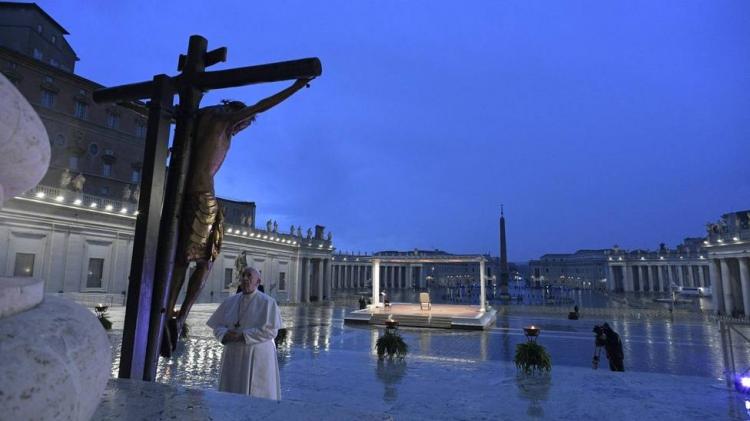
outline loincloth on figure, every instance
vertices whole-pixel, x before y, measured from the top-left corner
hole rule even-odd
[[[194,192],[186,195],[183,204],[183,211],[181,217],[181,232],[184,236],[181,240],[182,247],[180,249],[187,261],[209,260],[214,261],[219,254],[223,238],[223,212],[214,194],[210,192]]]

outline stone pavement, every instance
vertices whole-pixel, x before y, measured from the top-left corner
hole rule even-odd
[[[505,358],[524,337],[514,326],[529,319],[508,319],[510,327],[499,327],[491,332],[453,332],[449,330],[402,330],[411,350],[404,363],[379,362],[372,349],[382,329],[345,327],[339,310],[330,308],[285,308],[285,322],[290,329],[290,341],[280,349],[283,402],[279,404],[215,391],[221,348],[204,327],[204,321],[215,306],[201,304],[191,313],[193,334],[181,355],[161,367],[163,385],[117,380],[110,381],[107,394],[94,419],[306,419],[475,419],[510,420],[533,419],[681,420],[690,419],[748,419],[744,397],[727,388],[719,377],[690,375],[696,369],[680,371],[689,375],[665,374],[629,370],[624,373],[612,373],[605,368],[593,371],[590,366],[570,364],[579,360],[589,364],[592,344],[589,323],[577,327],[568,320],[533,319],[548,325],[540,340],[553,354],[553,370],[548,378],[519,377],[513,364]],[[686,339],[703,327],[679,325],[673,329],[674,337],[658,347],[651,348],[652,335],[639,339],[642,332],[649,332],[658,326],[625,323],[622,330],[633,346],[631,353],[644,357],[653,351],[665,360],[697,347]],[[711,358],[675,360],[706,365]],[[116,308],[112,315],[117,327],[121,318]]]
[[[368,352],[346,353],[355,355],[320,354],[312,360],[291,360],[282,381],[285,395],[281,403],[206,390],[127,380],[111,380],[94,418],[98,420],[125,419],[129,420],[208,419],[241,420],[257,419],[302,420],[392,419],[509,420],[536,419],[576,420],[585,419],[628,420],[685,420],[689,419],[734,420],[748,419],[743,396],[725,388],[719,381],[698,377],[629,372],[621,373],[575,367],[555,366],[548,377],[519,377],[513,364],[500,361],[492,363],[491,381],[487,381],[486,366],[464,361],[442,360],[438,358],[407,358],[404,363],[381,363]],[[378,382],[366,381],[374,374]]]

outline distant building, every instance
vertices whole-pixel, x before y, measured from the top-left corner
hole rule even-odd
[[[703,287],[710,288],[711,283],[708,274],[708,264],[702,238],[687,238],[674,249],[669,249],[663,243],[656,251],[642,250],[627,251],[617,248],[611,249],[607,259],[609,268],[607,285],[609,290],[632,292],[669,292],[680,287]]]
[[[533,286],[560,285],[573,288],[600,289],[606,288],[607,268],[607,256],[610,250],[604,249],[598,250],[580,250],[571,254],[545,254],[537,260],[531,260],[529,264],[530,280]]]
[[[80,185],[83,193],[119,200],[136,202],[139,193],[146,126],[146,109],[140,104],[133,104],[127,108],[112,104],[95,104],[91,98],[92,92],[103,86],[73,73],[75,63],[78,59],[74,51],[64,38],[69,33],[34,3],[18,3],[0,2],[0,70],[29,101],[41,118],[47,130],[51,145],[51,159],[49,169],[40,184],[68,189],[75,188],[69,180],[81,173]],[[71,176],[62,176],[66,168]]]
[[[372,277],[372,258],[379,258],[384,261],[380,265],[380,280],[383,288],[390,289],[423,289],[440,286],[448,286],[478,284],[480,280],[480,265],[476,262],[439,262],[440,259],[459,258],[463,256],[449,253],[439,250],[420,250],[416,249],[412,251],[382,251],[371,254],[349,253],[340,252],[333,255],[333,266],[332,281],[335,289],[361,288],[365,289],[371,287]],[[488,284],[496,284],[499,260],[485,255],[485,278]],[[421,260],[427,258],[436,258],[438,262],[425,263]],[[398,258],[399,262],[395,263],[388,262],[388,257]]]
[[[708,253],[710,279],[713,286],[713,293],[712,297],[715,311],[728,315],[739,315],[750,316],[750,209],[723,214],[720,220],[707,226],[707,235],[703,245]]]
[[[32,276],[45,280],[46,291],[83,295],[97,299],[118,301],[127,292],[135,222],[137,215],[146,129],[146,107],[135,102],[126,106],[94,104],[91,92],[103,86],[73,73],[78,56],[63,37],[69,33],[35,3],[0,2],[0,70],[29,101],[41,118],[51,142],[51,160],[48,172],[36,188],[5,203],[0,215],[0,276]],[[254,202],[218,198],[225,212],[225,238],[222,251],[201,294],[200,301],[214,301],[235,291],[237,276],[234,261],[244,250],[248,264],[260,270],[266,291],[281,302],[305,302],[330,299],[330,275],[333,246],[323,235],[323,226],[316,227],[316,235],[305,238],[297,234],[277,232],[277,227],[256,229],[256,206]]]

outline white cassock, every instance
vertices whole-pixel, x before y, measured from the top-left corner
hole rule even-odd
[[[207,325],[213,329],[214,336],[220,341],[229,330],[240,330],[244,336],[244,342],[229,342],[224,347],[219,383],[219,391],[253,395],[251,396],[277,400],[281,399],[279,370],[274,339],[282,325],[279,309],[275,299],[257,290],[250,294],[238,294],[228,297],[207,321]]]

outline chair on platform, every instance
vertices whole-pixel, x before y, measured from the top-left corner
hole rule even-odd
[[[431,310],[431,303],[429,293],[425,292],[421,292],[419,295],[420,305],[420,309],[424,311],[424,306],[426,305],[428,310]]]

